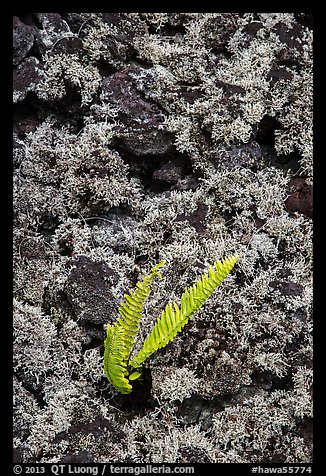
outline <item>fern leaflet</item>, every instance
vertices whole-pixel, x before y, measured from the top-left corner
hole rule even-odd
[[[204,303],[229,273],[232,269],[237,260],[237,256],[232,256],[223,260],[214,263],[214,268],[210,267],[207,274],[204,274],[198,281],[182,294],[180,307],[174,302],[166,306],[161,315],[156,322],[152,331],[146,339],[142,348],[130,363],[133,367],[138,368],[153,353],[158,349],[167,345],[187,323],[192,316],[201,308]]]
[[[134,345],[134,340],[138,330],[144,304],[150,290],[151,283],[156,276],[162,277],[157,270],[166,262],[163,261],[151,269],[151,273],[136,284],[136,290],[126,294],[119,308],[119,316],[113,326],[108,324],[106,337],[104,344],[104,372],[110,383],[122,394],[128,394],[133,390],[130,382],[140,377],[140,368],[146,359],[157,350],[167,345],[187,323],[202,306],[232,269],[237,260],[237,256],[232,256],[214,263],[214,268],[210,267],[206,273],[194,284],[182,294],[179,307],[176,301],[167,305],[153,327],[152,331],[146,339],[141,349],[134,358],[130,360],[130,355]],[[135,367],[135,371],[129,373],[129,366]]]
[[[150,291],[150,286],[153,279],[157,276],[162,277],[157,270],[166,263],[164,260],[152,269],[148,276],[143,277],[142,281],[138,281],[136,285],[136,290],[124,296],[124,300],[119,307],[119,312],[120,316],[113,326],[107,325],[107,336],[104,342],[104,370],[109,382],[115,386],[120,393],[126,394],[131,392],[132,388],[127,378],[129,374],[127,367],[129,361],[130,353],[134,344],[134,338],[137,333],[144,303]],[[131,379],[137,378],[138,374],[133,372]]]
[[[104,371],[109,381],[120,393],[124,394],[131,393],[132,387],[126,377],[128,376],[127,363],[129,355],[128,349],[125,343],[125,337],[123,328],[120,326],[113,326],[107,325],[107,336],[104,342],[105,349],[104,354]]]

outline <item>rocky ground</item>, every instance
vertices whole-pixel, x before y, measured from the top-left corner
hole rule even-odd
[[[35,13],[13,18],[14,66],[14,453],[15,462],[310,462],[312,457],[312,315],[312,20],[309,14],[89,13]],[[114,323],[122,296],[157,262],[166,259],[162,280],[157,281],[147,302],[137,346],[141,344],[162,308],[196,280],[216,259],[235,253],[240,257],[232,273],[174,341],[147,361],[142,378],[131,395],[118,395],[103,374],[103,343],[106,323]]]

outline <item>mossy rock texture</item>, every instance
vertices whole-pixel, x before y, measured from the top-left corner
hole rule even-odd
[[[13,20],[14,174],[14,453],[15,462],[137,463],[250,462],[311,463],[312,457],[312,17],[304,13],[24,13]],[[146,302],[135,350],[139,349],[165,305],[177,298],[216,261],[236,253],[240,258],[229,276],[172,343],[148,359],[131,395],[119,395],[103,373],[103,345],[106,324],[115,322],[122,297],[156,264],[166,259],[161,279],[156,281]]]

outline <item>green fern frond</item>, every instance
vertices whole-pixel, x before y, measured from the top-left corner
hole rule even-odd
[[[114,325],[107,325],[107,334],[104,344],[104,371],[110,383],[122,394],[128,394],[133,390],[130,382],[139,378],[141,374],[138,370],[146,359],[157,350],[168,344],[182,329],[193,315],[198,311],[218,286],[222,282],[232,269],[237,260],[237,256],[233,256],[214,263],[214,268],[209,268],[208,273],[204,274],[200,279],[182,294],[179,307],[175,302],[166,306],[153,328],[152,332],[146,339],[142,348],[131,361],[130,356],[138,329],[144,303],[149,293],[152,280],[157,276],[161,277],[158,269],[166,262],[163,261],[154,267],[149,275],[142,278],[136,285],[136,290],[124,296],[124,300],[119,307],[119,316]],[[133,366],[136,370],[129,374],[129,366]]]
[[[104,342],[104,369],[106,376],[111,384],[122,394],[127,394],[131,392],[132,388],[127,378],[128,374],[127,365],[129,354],[129,350],[125,344],[125,336],[123,328],[120,326],[113,326],[107,325],[107,336]]]
[[[125,337],[125,343],[131,352],[134,342],[134,338],[138,331],[139,323],[145,301],[150,291],[150,287],[153,280],[156,276],[161,277],[161,275],[157,270],[165,264],[165,260],[160,263],[152,268],[150,274],[142,278],[142,280],[136,283],[136,291],[130,291],[129,295],[124,295],[124,302],[122,302],[119,308],[119,313],[121,317],[118,318],[116,325],[120,325],[124,329]]]
[[[132,389],[127,378],[129,374],[127,367],[129,361],[130,353],[134,344],[134,339],[137,333],[144,303],[150,291],[150,287],[153,280],[156,276],[161,277],[158,269],[164,265],[165,261],[163,261],[151,269],[151,273],[147,276],[143,277],[142,280],[137,282],[135,291],[132,291],[124,296],[124,300],[119,307],[119,312],[120,316],[113,326],[108,325],[107,330],[107,336],[104,342],[104,369],[107,379],[122,393],[130,393]],[[136,378],[134,374],[132,379]]]
[[[167,305],[158,319],[155,324],[152,331],[145,341],[142,348],[129,364],[138,369],[146,359],[157,350],[167,345],[187,323],[192,316],[198,311],[213,292],[231,271],[238,258],[237,256],[232,256],[221,261],[214,262],[214,270],[211,266],[207,273],[202,276],[198,281],[182,294],[180,307],[175,302]]]

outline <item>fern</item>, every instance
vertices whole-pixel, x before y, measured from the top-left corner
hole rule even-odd
[[[166,261],[160,263],[152,269],[150,274],[137,283],[137,289],[124,296],[126,300],[120,305],[119,312],[120,316],[113,326],[107,325],[107,336],[104,342],[105,349],[104,354],[104,370],[108,379],[120,393],[128,394],[133,390],[129,380],[135,380],[141,375],[139,369],[147,358],[160,348],[165,347],[182,329],[201,307],[231,271],[237,260],[237,256],[232,256],[221,261],[214,262],[214,268],[210,267],[206,273],[194,284],[182,294],[179,307],[175,301],[167,305],[153,327],[152,331],[146,339],[141,349],[134,358],[130,360],[130,356],[134,343],[134,339],[137,333],[144,303],[150,291],[150,285],[155,276],[161,276],[158,270]],[[133,367],[137,370],[129,374],[129,366]]]
[[[157,276],[162,277],[157,270],[166,263],[164,260],[152,269],[150,275],[146,276],[136,284],[136,291],[130,291],[129,295],[124,295],[124,299],[119,308],[119,312],[120,316],[113,326],[107,325],[107,336],[104,342],[104,369],[106,376],[111,384],[115,386],[120,393],[130,393],[132,389],[127,378],[129,374],[127,367],[129,360],[130,353],[134,344],[134,338],[137,333],[144,303],[150,291],[150,286],[153,279]],[[131,379],[136,379],[134,374]]]
[[[131,392],[132,388],[127,378],[128,374],[127,365],[129,356],[129,352],[126,343],[126,337],[123,327],[117,325],[113,326],[107,325],[107,336],[104,343],[105,347],[104,358],[104,370],[107,377],[111,384],[122,394],[126,394]]]
[[[166,346],[188,322],[191,317],[198,311],[213,292],[229,273],[233,267],[236,261],[237,257],[230,257],[221,262],[214,263],[215,270],[210,267],[207,274],[204,274],[197,283],[192,286],[182,294],[180,307],[174,302],[166,306],[156,323],[152,331],[145,341],[143,347],[130,363],[133,367],[138,367],[154,352],[158,349]]]

